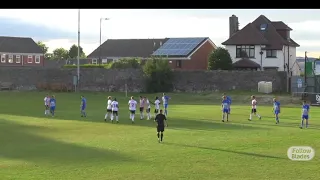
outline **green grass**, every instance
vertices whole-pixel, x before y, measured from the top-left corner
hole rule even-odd
[[[193,94],[172,94],[172,101],[169,107],[168,127],[165,132],[164,142],[159,144],[156,137],[155,124],[151,121],[136,119],[136,124],[132,125],[129,120],[127,105],[128,100],[123,94],[107,93],[85,93],[88,103],[88,118],[84,119],[79,117],[79,110],[80,98],[78,93],[56,93],[57,101],[57,113],[55,118],[44,118],[43,102],[44,92],[35,93],[0,92],[0,180],[8,180],[128,180],[154,180],[161,179],[176,180],[180,179],[201,180],[232,180],[239,179],[288,180],[297,179],[306,180],[319,179],[320,174],[319,169],[320,163],[317,151],[320,147],[320,109],[312,107],[311,112],[310,129],[298,129],[300,121],[300,105],[293,107],[282,107],[281,124],[276,125],[272,116],[271,107],[259,105],[258,109],[263,118],[259,120],[255,119],[251,122],[247,121],[250,105],[249,101],[245,104],[241,101],[232,106],[231,122],[221,123],[221,113],[217,98],[222,95],[206,94],[199,95]],[[302,145],[314,147],[316,155],[313,160],[305,162],[292,161],[288,159],[286,154],[288,147]],[[120,124],[104,123],[103,118],[105,113],[106,95],[116,96],[120,104]]]

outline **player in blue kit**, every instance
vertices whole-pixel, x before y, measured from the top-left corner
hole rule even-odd
[[[86,117],[87,115],[85,110],[86,108],[86,104],[87,104],[86,100],[84,96],[81,96],[81,106],[80,104],[81,117]]]
[[[223,97],[226,96],[226,100],[228,101],[229,105],[229,109],[228,114],[230,114],[231,110],[231,106],[232,100],[230,96],[228,96],[224,93],[223,92]]]
[[[280,102],[276,100],[278,99],[274,98],[273,99],[273,111],[275,116],[276,124],[279,124],[279,120],[280,108]]]
[[[56,103],[56,100],[54,95],[52,95],[52,97],[50,99],[50,112],[52,116],[53,118],[55,114]]]
[[[304,125],[304,120],[306,120],[306,126],[304,127],[308,128],[309,112],[310,107],[309,104],[308,105],[306,101],[303,102],[302,111],[302,117],[301,124],[300,128],[302,129]]]
[[[164,94],[166,93],[163,93],[162,99],[164,107],[164,112],[165,110],[164,115],[167,116],[168,114],[168,108],[167,110],[168,106],[168,103],[171,98],[168,96]]]
[[[229,101],[228,101],[226,96],[223,96],[222,105],[222,122],[225,122],[225,116],[227,119],[228,122],[229,114]]]

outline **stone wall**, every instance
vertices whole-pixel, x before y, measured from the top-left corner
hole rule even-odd
[[[260,81],[273,81],[273,91],[286,91],[286,77],[284,72],[266,71],[262,72],[256,71],[175,71],[174,74],[175,78],[174,83],[174,91],[181,92],[192,92],[215,91],[240,90],[248,90],[257,91],[257,83]],[[129,92],[140,92],[144,90],[144,79],[143,74],[140,70],[134,69],[111,70],[101,69],[89,69],[81,69],[80,73],[81,90],[92,91],[125,91],[126,83]],[[0,67],[0,82],[12,82],[17,90],[37,90],[37,83],[61,83],[72,84],[73,78],[76,74],[76,69],[52,69],[30,68],[4,67]]]

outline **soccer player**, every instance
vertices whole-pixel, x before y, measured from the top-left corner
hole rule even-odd
[[[223,96],[226,96],[226,100],[228,101],[229,105],[228,114],[230,114],[231,110],[231,106],[232,100],[230,96],[228,96],[224,93],[223,92]]]
[[[148,120],[152,119],[151,118],[151,114],[150,113],[151,107],[149,99],[146,97],[144,97],[147,108],[146,107],[147,119]]]
[[[160,110],[160,113],[156,115],[155,120],[155,121],[157,124],[157,133],[158,141],[159,143],[163,141],[163,135],[164,137],[163,133],[165,129],[165,126],[168,127],[168,125],[166,121],[167,120],[165,115],[164,115],[162,110]]]
[[[155,107],[155,111],[154,112],[155,116],[159,113],[160,105],[161,103],[158,97],[155,97],[155,103],[154,101]]]
[[[44,99],[45,111],[45,115],[49,115],[50,113],[49,107],[50,105],[50,98],[49,94],[47,94]]]
[[[251,100],[252,107],[249,119],[247,120],[251,121],[252,120],[252,116],[253,114],[256,115],[261,121],[261,117],[257,112],[257,104],[256,97],[255,96],[251,96],[252,102]]]
[[[135,114],[137,103],[134,99],[134,98],[132,95],[131,98],[128,103],[130,114],[130,119],[132,122],[133,124],[134,122]]]
[[[303,102],[302,111],[302,118],[300,128],[302,129],[304,125],[304,120],[306,120],[306,126],[304,127],[308,128],[309,112],[310,107],[309,104],[308,105],[306,101]]]
[[[279,120],[280,108],[280,102],[276,100],[278,99],[274,98],[273,99],[273,111],[275,116],[276,124],[279,124]]]
[[[52,97],[50,99],[50,112],[52,116],[53,118],[55,114],[56,100],[54,95],[52,95]]]
[[[144,111],[145,101],[143,97],[141,95],[140,97],[140,104],[139,102],[140,106],[140,120],[144,119]]]
[[[117,124],[118,122],[118,115],[119,105],[116,98],[115,97],[111,104],[112,108],[111,121],[113,123],[114,116],[116,119]]]
[[[226,96],[223,96],[222,105],[222,122],[226,121],[225,120],[225,116],[227,119],[228,122],[229,114],[229,99],[228,101]]]
[[[107,107],[107,114],[106,112],[104,120],[106,121],[109,114],[110,114],[110,118],[111,117],[112,109],[111,102],[112,104],[112,97],[110,96],[108,96]]]
[[[80,104],[81,117],[86,117],[87,115],[85,110],[87,105],[87,102],[85,97],[83,96],[81,96],[81,106]]]
[[[168,114],[168,108],[167,110],[168,106],[168,103],[171,98],[168,96],[164,94],[166,93],[163,93],[162,99],[164,107],[165,113],[163,114],[167,116]]]

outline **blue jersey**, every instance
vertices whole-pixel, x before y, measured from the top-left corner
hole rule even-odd
[[[273,104],[274,111],[280,111],[280,102],[279,101],[275,101]]]
[[[302,115],[304,116],[308,116],[309,114],[309,110],[310,108],[308,104],[306,104],[302,106]]]
[[[52,98],[50,100],[50,107],[55,107],[56,105],[56,99]]]
[[[222,108],[228,110],[229,108],[230,103],[228,103],[230,102],[226,99],[222,101]]]
[[[232,101],[232,100],[230,96],[226,96],[226,100],[227,100],[229,105],[231,105]]]
[[[163,104],[168,104],[170,97],[165,95],[165,96],[162,97]]]
[[[87,99],[83,98],[81,100],[81,105],[82,107],[86,107],[86,100]]]

